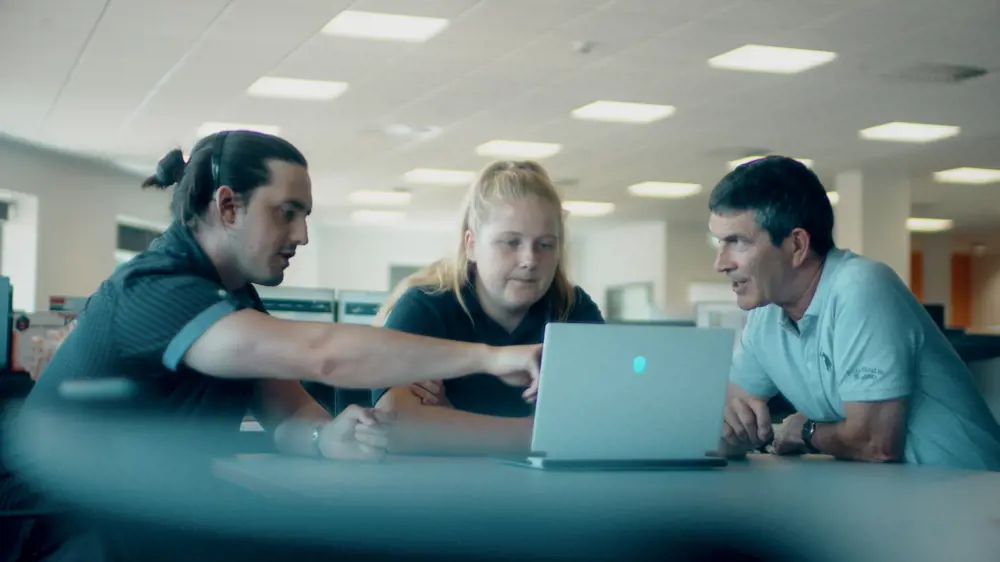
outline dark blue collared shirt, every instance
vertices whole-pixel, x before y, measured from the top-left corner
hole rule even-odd
[[[236,432],[252,401],[256,381],[249,379],[221,379],[196,372],[181,362],[186,350],[216,321],[237,310],[251,308],[265,310],[252,285],[234,292],[225,289],[216,269],[186,226],[175,222],[149,249],[116,269],[90,298],[73,331],[65,340],[27,398],[25,407],[62,402],[59,386],[67,380],[126,379],[138,390],[126,406],[143,414],[218,422]]]
[[[543,342],[545,327],[549,322],[556,321],[551,299],[545,297],[533,306],[518,326],[510,333],[484,312],[471,283],[461,292],[469,312],[464,311],[454,293],[450,291],[432,293],[420,288],[411,288],[399,298],[384,325],[389,328],[420,335],[498,346],[538,344]],[[522,389],[507,385],[495,377],[487,374],[475,374],[444,381],[447,398],[456,409],[484,415],[507,417],[525,417],[533,414],[533,405],[526,403],[522,396]],[[583,289],[576,287],[574,304],[566,321],[573,323],[603,323],[604,319],[598,307]],[[372,396],[374,404],[388,389],[375,389]]]

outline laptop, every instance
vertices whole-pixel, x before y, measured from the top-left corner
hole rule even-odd
[[[540,469],[565,470],[636,470],[695,469],[726,466],[726,459],[707,455],[717,449],[722,429],[724,405],[736,335],[733,329],[664,326],[550,323],[546,328],[530,455],[499,459],[505,463]]]

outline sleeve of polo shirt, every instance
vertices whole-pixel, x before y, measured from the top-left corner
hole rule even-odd
[[[189,347],[222,317],[247,307],[219,285],[201,277],[185,275],[162,275],[136,279],[128,284],[119,300],[116,315],[116,326],[121,355],[126,358],[155,361],[172,371],[176,371]]]
[[[592,323],[601,324],[605,323],[602,313],[599,308],[589,295],[581,287],[575,287],[575,300],[573,308],[570,312],[568,321],[572,323]]]
[[[447,332],[444,320],[439,312],[433,306],[430,298],[420,288],[410,288],[397,301],[385,321],[383,327],[413,334],[441,338],[446,337]],[[378,388],[372,390],[372,404],[376,404],[389,388]]]
[[[891,400],[910,395],[913,385],[916,352],[922,344],[921,320],[915,315],[916,299],[896,275],[886,265],[865,273],[862,279],[852,279],[849,287],[843,287],[841,296],[837,297],[832,351],[840,399],[845,402],[865,402]]]
[[[730,375],[730,381],[749,393],[765,400],[769,399],[778,393],[778,389],[757,358],[755,354],[762,352],[755,344],[755,339],[753,333],[753,316],[752,312],[741,334],[739,342],[734,352]]]

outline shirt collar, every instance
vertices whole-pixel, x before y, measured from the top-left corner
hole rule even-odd
[[[152,241],[147,251],[155,253],[159,252],[175,257],[185,264],[185,273],[190,273],[222,285],[222,281],[217,269],[194,235],[190,228],[178,221],[174,221],[160,236]],[[265,310],[261,301],[253,285],[248,284],[243,287],[229,293],[235,297],[251,305],[261,311]]]
[[[190,228],[178,221],[174,221],[161,236],[151,243],[149,250],[159,250],[174,254],[182,258],[193,267],[195,274],[221,284],[221,278],[216,267],[196,239]]]
[[[812,326],[823,310],[828,299],[831,285],[831,280],[833,273],[841,263],[845,252],[835,248],[829,251],[823,262],[820,278],[813,296],[802,318],[797,323],[791,320],[785,312],[780,315],[780,321],[785,328],[793,329],[800,332]]]
[[[551,294],[547,294],[532,306],[512,334],[537,327],[538,324],[547,322],[551,316],[552,302]],[[474,272],[470,271],[469,280],[462,289],[462,296],[470,314],[475,319],[496,323],[483,309],[476,293]]]

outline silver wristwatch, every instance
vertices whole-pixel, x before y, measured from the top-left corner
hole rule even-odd
[[[320,439],[323,427],[325,426],[325,423],[319,423],[314,427],[312,432],[311,437],[312,448],[315,455],[322,457],[323,455],[320,446]]]

